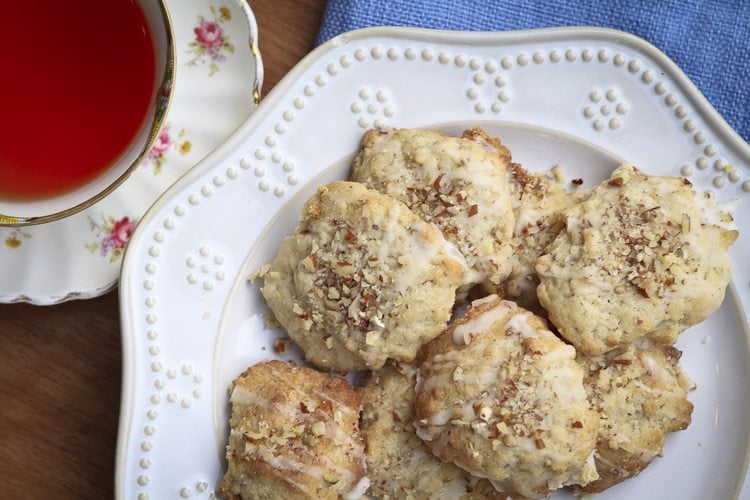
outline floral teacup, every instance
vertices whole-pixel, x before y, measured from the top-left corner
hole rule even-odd
[[[19,187],[26,187],[25,180],[36,175],[36,179],[41,179],[39,172],[31,168],[25,170],[17,163],[10,172],[22,172],[22,177],[0,176],[0,187],[6,187],[5,191],[0,190],[0,226],[21,226],[45,223],[75,214],[101,200],[117,188],[147,158],[152,147],[159,144],[159,131],[163,124],[171,101],[174,79],[174,35],[165,0],[137,0],[131,8],[140,9],[137,24],[133,24],[133,30],[150,40],[153,51],[153,66],[147,65],[154,75],[153,84],[150,75],[141,79],[144,83],[140,110],[145,118],[141,121],[135,121],[127,136],[122,138],[123,147],[112,150],[111,161],[93,165],[91,171],[96,173],[84,178],[68,190],[59,185],[58,190],[36,196],[17,196]],[[107,88],[104,70],[100,70],[102,58],[106,60],[107,44],[97,39],[90,42],[99,45],[97,52],[99,59],[90,61],[97,72],[89,85]],[[70,115],[79,124],[95,129],[97,120],[92,120],[90,114],[80,116]],[[70,123],[44,123],[44,127],[63,129]],[[209,26],[201,27],[206,31],[204,39],[209,40],[215,35]],[[111,57],[107,62],[112,66],[121,65],[123,59]],[[105,102],[114,102],[123,107],[125,100],[113,97]],[[132,84],[128,76],[141,74],[135,71],[121,76],[127,79],[125,86]],[[87,161],[85,150],[80,152],[80,162]],[[75,147],[74,161],[78,161],[79,148]],[[13,75],[21,81],[27,74],[18,74]],[[150,51],[146,45],[145,53],[151,61]],[[118,21],[126,23],[131,20],[118,17]],[[140,60],[134,55],[124,61]],[[89,134],[76,136],[85,141]],[[113,30],[109,23],[102,29]],[[0,162],[6,156],[0,150]],[[116,119],[105,123],[119,123]],[[63,170],[60,175],[65,176],[67,171]],[[43,143],[39,147],[51,147]],[[112,81],[121,82],[118,74],[117,79]],[[122,231],[133,230],[123,227]],[[79,84],[76,89],[84,87]],[[42,163],[48,165],[54,162]]]

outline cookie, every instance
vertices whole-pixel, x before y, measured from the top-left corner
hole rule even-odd
[[[643,338],[622,352],[614,352],[602,359],[595,360],[579,355],[579,362],[587,373],[584,384],[593,406],[601,415],[595,458],[599,479],[577,489],[578,492],[597,493],[638,474],[657,456],[661,454],[667,434],[687,428],[690,423],[693,407],[686,397],[694,385],[682,372],[679,365],[680,351],[673,347],[655,343]]]
[[[509,171],[512,204],[515,217],[515,225],[511,241],[513,250],[511,274],[501,287],[504,297],[514,301],[521,306],[538,314],[544,313],[538,301],[536,290],[539,283],[539,279],[535,269],[536,260],[541,256],[563,227],[562,211],[578,203],[586,198],[588,191],[580,188],[570,192],[554,177],[528,172],[518,163],[511,163]]]
[[[474,281],[497,285],[507,277],[510,271],[510,258],[512,251],[509,241],[512,234],[514,221],[507,181],[507,169],[511,154],[497,139],[489,137],[479,129],[467,130],[462,137],[452,137],[436,131],[409,129],[385,130],[369,130],[362,139],[362,148],[353,161],[351,180],[361,182],[372,188],[401,200],[425,220],[436,225],[449,241],[453,242],[462,253],[475,273]]]
[[[450,317],[457,289],[464,284],[467,271],[464,259],[433,225],[426,223],[401,202],[357,183],[335,182],[324,186],[305,204],[299,224],[292,235],[284,240],[277,256],[263,272],[262,293],[278,321],[301,347],[307,360],[322,368],[339,370],[378,369],[390,358],[403,361],[413,360],[419,347],[442,332]]]
[[[440,460],[452,462],[475,476],[490,479],[498,490],[533,498],[543,497],[566,484],[577,483],[585,484],[598,477],[592,462],[599,415],[591,410],[583,384],[583,371],[575,362],[576,351],[549,331],[544,320],[508,301],[490,296],[473,302],[472,307],[443,334],[424,347],[424,360],[419,367],[415,405],[417,434]]]
[[[364,443],[359,432],[360,399],[355,390],[344,380],[312,369],[277,361],[266,361],[250,367],[234,381],[230,399],[232,410],[227,456],[228,468],[219,489],[226,499],[327,499],[334,500],[347,493],[362,495],[368,486],[365,471]]]
[[[586,356],[599,356],[647,335],[665,344],[673,344],[679,332],[704,320],[721,305],[731,271],[727,250],[737,237],[731,217],[705,195],[693,192],[689,181],[683,178],[646,176],[631,165],[626,164],[617,168],[608,180],[595,188],[588,199],[563,211],[565,230],[560,232],[545,254],[537,260],[536,267],[540,282],[537,292],[540,302],[561,334]]]
[[[505,500],[508,495],[497,492],[489,481],[477,478],[451,463],[442,461],[434,455],[415,433],[414,414],[416,367],[398,364],[393,366],[389,365],[371,375],[360,392],[363,406],[361,425],[365,437],[368,475],[371,482],[370,494],[378,498],[408,498],[416,500],[425,500],[433,498],[450,498],[464,500],[475,500],[488,499]]]

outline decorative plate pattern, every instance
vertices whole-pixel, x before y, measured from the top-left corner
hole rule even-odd
[[[137,228],[124,258],[121,291],[125,370],[116,482],[118,498],[211,498],[221,477],[228,416],[227,386],[247,366],[264,358],[300,359],[297,348],[280,349],[279,334],[265,324],[266,309],[249,275],[274,255],[282,238],[294,227],[302,202],[322,183],[345,176],[364,129],[375,126],[430,127],[456,132],[467,126],[480,125],[503,138],[516,159],[534,171],[559,165],[570,178],[583,178],[587,186],[599,182],[624,158],[651,174],[688,176],[697,189],[710,189],[720,201],[740,200],[735,211],[740,237],[733,248],[733,280],[721,311],[680,337],[684,368],[699,385],[691,397],[695,407],[691,428],[669,437],[664,456],[637,478],[607,491],[601,498],[726,498],[739,494],[745,475],[750,434],[748,330],[744,312],[750,310],[750,261],[744,257],[750,250],[750,147],[736,135],[668,58],[640,39],[617,31],[594,29],[551,29],[510,33],[458,33],[375,27],[338,36],[313,52],[285,78],[245,124],[199,166],[189,172],[152,207]]]
[[[176,58],[174,95],[166,121],[150,153],[139,169],[111,195],[87,210],[56,222],[25,228],[0,228],[0,302],[29,302],[42,305],[97,296],[111,290],[117,282],[123,250],[130,232],[121,230],[138,220],[152,202],[178,178],[218,145],[246,119],[257,103],[262,80],[262,65],[257,48],[257,27],[252,12],[244,0],[219,0],[208,2],[197,0],[167,0],[167,5],[174,29]]]

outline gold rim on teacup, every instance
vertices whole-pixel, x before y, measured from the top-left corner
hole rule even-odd
[[[97,203],[112,193],[137,169],[149,153],[165,120],[171,104],[175,80],[175,63],[174,32],[171,17],[166,6],[166,0],[149,1],[143,0],[140,4],[150,25],[156,51],[157,74],[160,75],[157,81],[154,101],[149,111],[149,117],[135,142],[120,159],[94,180],[77,190],[45,200],[32,200],[20,202],[6,202],[6,208],[0,207],[0,227],[12,227],[36,225],[56,221],[75,214]],[[26,212],[33,206],[56,206],[40,213]],[[65,206],[63,199],[72,199],[70,206]],[[95,190],[96,185],[104,183],[104,187]],[[10,207],[18,207],[17,211]],[[128,166],[123,170],[123,164]],[[94,191],[91,195],[85,194]]]

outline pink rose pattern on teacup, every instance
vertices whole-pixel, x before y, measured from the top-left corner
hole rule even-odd
[[[162,128],[143,165],[152,165],[154,175],[160,174],[164,165],[167,160],[166,155],[171,148],[176,148],[180,155],[184,155],[188,154],[193,146],[189,140],[183,140],[186,131],[182,128],[174,138],[171,132],[171,124],[167,123]]]
[[[218,22],[207,21],[204,19],[194,30],[196,42],[206,48],[209,54],[218,53],[222,42],[223,34],[223,30]]]
[[[193,30],[196,39],[188,44],[188,53],[194,56],[186,63],[190,66],[196,66],[200,64],[208,64],[208,76],[212,76],[220,70],[217,63],[226,60],[226,53],[234,53],[234,46],[230,41],[229,36],[225,34],[222,24],[231,19],[231,12],[228,7],[222,6],[217,9],[210,5],[211,19],[198,15],[198,24]]]
[[[173,142],[170,135],[168,126],[161,130],[149,154],[150,157],[161,156],[165,153],[172,143]]]
[[[89,243],[85,245],[88,250],[93,253],[98,251],[101,256],[105,257],[109,256],[110,262],[114,262],[121,257],[128,242],[136,226],[136,221],[127,216],[117,219],[111,216],[106,216],[102,215],[99,223],[89,216],[87,216],[89,220],[91,229],[97,236],[97,240]]]
[[[125,217],[115,222],[109,237],[110,244],[115,248],[124,248],[128,242],[131,235],[135,227],[135,222],[129,219],[129,217]]]

